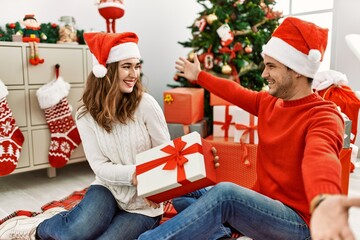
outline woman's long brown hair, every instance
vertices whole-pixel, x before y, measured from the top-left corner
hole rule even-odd
[[[82,110],[78,116],[78,118],[89,112],[98,124],[108,132],[111,132],[112,126],[113,123],[118,122],[125,124],[130,120],[134,120],[134,113],[140,102],[144,89],[139,77],[131,93],[123,93],[120,91],[118,75],[118,68],[119,62],[117,62],[108,64],[106,77],[98,78],[91,72],[88,77],[83,95],[81,99],[83,101]]]

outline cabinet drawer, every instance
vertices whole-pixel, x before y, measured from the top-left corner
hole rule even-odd
[[[48,128],[44,129],[34,130],[32,131],[33,153],[34,165],[48,164],[49,162],[49,149],[51,138],[50,132],[49,132]],[[84,158],[84,154],[83,149],[81,143],[74,151],[71,156],[69,161],[71,162],[72,159],[75,159]]]
[[[45,84],[55,78],[55,65],[58,64],[60,65],[59,73],[64,79],[66,81],[70,83],[84,83],[85,79],[84,72],[85,74],[84,68],[85,64],[83,56],[83,49],[79,49],[49,48],[43,48],[39,47],[39,56],[44,59],[44,63],[37,65],[32,65],[28,63],[28,74],[29,84]],[[29,47],[27,47],[27,57],[29,60],[30,51]]]
[[[29,149],[29,141],[28,132],[26,131],[21,130],[21,131],[23,134],[24,138],[24,142],[22,146],[22,151],[21,149],[20,157],[18,162],[17,169],[25,167],[29,167],[30,166]]]
[[[37,98],[36,93],[37,90],[33,89],[29,90],[30,102],[30,113],[31,125],[34,125],[32,126],[47,124],[46,120],[45,119],[44,110],[41,109]],[[83,88],[81,87],[74,87],[72,88],[71,88],[68,96],[67,97],[68,101],[72,107],[73,108],[72,115],[74,118],[77,109],[80,105],[81,104],[79,101],[81,97],[83,92]]]
[[[6,98],[11,109],[13,113],[13,117],[14,117],[18,126],[21,127],[27,126],[26,109],[26,103],[25,90],[9,90],[8,89],[9,93]]]
[[[4,46],[0,47],[0,78],[4,83],[6,85],[23,85],[24,83],[23,63],[22,50],[21,46],[17,47],[13,46]]]

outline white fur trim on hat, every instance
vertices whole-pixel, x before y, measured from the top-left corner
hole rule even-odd
[[[8,90],[6,86],[2,81],[1,79],[0,81],[0,100],[4,98],[8,95]]]
[[[348,80],[346,75],[340,72],[333,70],[327,70],[325,71],[317,72],[314,77],[312,85],[312,88],[318,91],[325,89],[326,89],[332,85],[340,86],[341,85],[348,85]]]
[[[140,59],[141,57],[139,49],[137,44],[132,42],[127,42],[129,43],[123,43],[113,47],[110,50],[106,63],[107,64],[120,61],[126,59],[132,58],[136,58]],[[105,76],[107,72],[107,68],[99,63],[96,57],[93,54],[93,68],[92,70],[94,74],[97,78],[101,78]]]
[[[70,84],[64,81],[62,77],[57,77],[59,78],[55,79],[39,88],[36,93],[39,103],[41,109],[45,109],[54,106],[61,101],[64,97],[68,96],[70,88]]]
[[[320,55],[320,59],[314,50],[309,51],[310,56],[303,53],[287,43],[281,39],[273,36],[263,48],[262,54],[264,54],[273,58],[300,74],[310,78],[313,78],[320,66],[320,62],[321,54]]]

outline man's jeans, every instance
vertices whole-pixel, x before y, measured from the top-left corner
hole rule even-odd
[[[192,192],[180,197],[174,198],[172,201],[174,207],[177,212],[179,213],[192,204],[209,191],[212,187],[212,186],[204,188]],[[208,240],[216,240],[223,237],[231,237],[231,229],[221,224],[211,237],[208,238]]]
[[[171,219],[162,224],[158,227],[141,234],[138,240],[179,239],[179,240],[188,239],[209,239],[219,228],[219,226],[227,222],[233,227],[245,236],[255,239],[278,240],[298,240],[311,239],[309,228],[302,218],[294,211],[280,202],[269,198],[251,190],[242,187],[232,183],[227,183],[223,182],[216,185],[203,196],[184,210]]]
[[[43,239],[72,240],[100,239],[103,240],[129,240],[136,239],[142,233],[157,226],[162,216],[152,218],[144,215],[127,212],[119,208],[111,192],[105,187],[98,185],[91,185],[80,203],[70,211],[62,212],[42,222],[37,229],[37,236]]]

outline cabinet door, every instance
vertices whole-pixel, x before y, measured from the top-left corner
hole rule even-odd
[[[23,85],[24,83],[24,79],[22,50],[21,46],[1,46],[0,49],[0,78],[4,83],[6,85]]]
[[[28,167],[30,166],[29,149],[29,139],[28,132],[21,129],[22,133],[24,137],[24,143],[23,143],[21,151],[20,156],[17,167],[17,169],[21,168]]]
[[[29,84],[45,84],[54,79],[55,77],[55,65],[58,64],[60,65],[59,71],[59,75],[66,81],[70,83],[84,83],[85,79],[84,72],[85,64],[83,56],[83,48],[51,48],[39,47],[39,54],[41,58],[44,58],[44,63],[37,65],[30,65],[28,62],[28,74]],[[27,56],[29,59],[29,48],[27,48]]]
[[[26,101],[25,90],[8,90],[9,94],[6,96],[9,106],[13,113],[13,117],[15,118],[16,123],[19,127],[23,127],[27,126]]]

